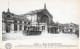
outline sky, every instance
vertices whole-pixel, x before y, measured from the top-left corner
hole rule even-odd
[[[78,17],[79,17],[79,12],[78,11],[79,11],[79,8],[78,7],[80,6],[78,5],[78,0],[35,0],[33,1],[33,0],[0,0],[0,14],[2,14],[2,11],[7,11],[8,8],[9,7],[11,13],[11,12],[20,15],[20,14],[24,14],[31,11],[34,11],[39,9],[43,9],[44,8],[44,3],[46,3],[46,7],[48,11],[51,13],[52,16],[53,16],[53,20],[54,22],[59,22],[59,23],[71,23],[72,22],[73,23],[79,24],[79,18]],[[8,1],[9,1],[9,5],[8,5]],[[1,16],[1,15],[0,16]]]

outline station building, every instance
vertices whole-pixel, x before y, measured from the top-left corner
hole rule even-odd
[[[44,4],[44,8],[42,9],[37,10],[33,11],[31,11],[27,13],[20,15],[15,14],[10,12],[10,9],[8,8],[7,12],[3,11],[2,14],[2,33],[18,33],[22,32],[26,30],[30,30],[28,29],[32,26],[36,27],[40,27],[32,30],[42,31],[40,32],[46,31],[48,33],[57,33],[61,32],[66,33],[75,33],[77,29],[78,30],[79,30],[79,26],[76,24],[72,23],[68,24],[64,24],[56,23],[53,21],[53,17],[49,12],[46,7],[46,4]]]
[[[32,26],[36,26],[34,27],[39,26],[40,27],[40,31],[44,31],[51,32],[50,28],[52,28],[52,26],[54,31],[56,27],[54,24],[53,17],[49,12],[46,7],[46,4],[44,4],[44,8],[43,9],[35,10],[36,11],[31,11],[27,13],[20,15],[15,14],[10,12],[9,7],[6,13],[4,10],[2,13],[2,29],[3,33],[8,33],[21,32],[27,29],[28,31],[28,27]],[[57,32],[57,29],[56,30]]]

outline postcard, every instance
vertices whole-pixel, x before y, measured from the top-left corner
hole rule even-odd
[[[79,18],[80,14],[79,16],[80,1],[78,0],[0,0],[0,17],[1,15],[0,20],[0,49],[79,49]]]

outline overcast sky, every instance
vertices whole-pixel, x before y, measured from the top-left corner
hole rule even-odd
[[[58,21],[60,23],[68,23],[72,22],[78,24],[78,16],[79,18],[78,13],[79,13],[78,10],[79,5],[78,4],[78,0],[68,0],[70,1],[66,0],[65,1],[63,0],[33,0],[35,1],[31,0],[9,0],[9,8],[11,12],[19,15],[22,14],[24,14],[30,11],[34,11],[39,9],[43,9],[44,7],[44,3],[46,3],[46,6],[48,10],[52,15],[53,17],[53,21],[56,22]],[[8,0],[1,0],[3,1],[0,0],[0,14],[2,14],[2,11],[7,11],[8,7]]]

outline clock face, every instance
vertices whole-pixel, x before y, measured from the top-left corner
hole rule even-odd
[[[12,45],[10,43],[6,43],[5,48],[7,49],[11,49]]]

